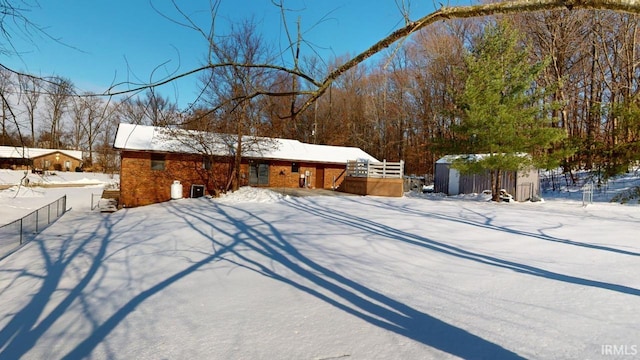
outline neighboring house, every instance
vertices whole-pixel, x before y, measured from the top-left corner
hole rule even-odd
[[[236,136],[229,135],[170,129],[142,125],[120,124],[113,147],[121,152],[120,187],[120,207],[140,206],[170,200],[177,180],[181,185],[183,197],[203,195],[204,190],[208,193],[216,193],[226,187],[229,179],[233,177],[232,166],[236,145]],[[344,179],[347,161],[359,159],[377,162],[375,158],[358,148],[310,144],[288,139],[244,137],[241,170],[242,186],[281,187],[297,187],[304,186],[313,188],[336,189]]]
[[[74,171],[78,168],[82,168],[82,151],[54,149],[30,148],[22,147],[0,146],[0,168],[19,170],[25,170],[32,169],[35,171],[49,171],[53,170],[60,171]]]
[[[434,182],[434,192],[450,195],[481,193],[486,190],[491,191],[491,186],[490,176],[488,172],[476,174],[462,174],[451,166],[453,161],[461,157],[480,157],[486,155],[480,154],[474,155],[447,155],[437,161],[435,165]],[[539,195],[540,189],[538,169],[530,169],[516,172],[503,172],[502,177],[502,188],[512,195],[516,201],[526,201],[535,196]]]

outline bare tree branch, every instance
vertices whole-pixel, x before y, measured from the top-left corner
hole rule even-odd
[[[133,93],[167,84],[179,79],[210,69],[224,67],[264,68],[283,72],[305,80],[316,89],[312,90],[304,90],[288,91],[280,93],[265,91],[257,91],[252,97],[260,95],[269,96],[308,96],[307,100],[290,116],[294,117],[303,112],[326,92],[334,81],[339,78],[346,72],[402,39],[406,38],[417,31],[437,22],[452,19],[459,19],[509,14],[567,9],[604,10],[640,14],[640,0],[516,0],[495,3],[455,7],[444,7],[415,21],[410,21],[405,13],[405,26],[395,31],[379,41],[366,50],[336,68],[320,81],[299,70],[296,64],[293,68],[272,64],[213,63],[149,84],[141,84],[131,89],[116,91],[116,87],[130,83],[119,83],[108,89],[102,96],[112,96]],[[195,29],[211,40],[213,32],[208,35],[204,32],[194,23],[189,21],[187,14],[179,13],[187,19],[185,24],[174,21],[182,26]],[[282,7],[282,3],[274,2],[275,5]]]
[[[517,0],[496,3],[459,7],[445,7],[408,24],[404,28],[399,29],[334,70],[329,74],[313,96],[306,101],[297,112],[303,112],[321,96],[325,93],[333,81],[350,69],[390,46],[397,41],[404,38],[421,29],[436,22],[451,19],[457,19],[479,17],[494,15],[566,9],[609,10],[640,14],[640,0],[597,0],[593,1],[581,0]]]
[[[104,95],[114,96],[126,94],[134,92],[139,92],[146,89],[163,85],[168,84],[174,81],[203,71],[209,69],[229,67],[258,68],[276,70],[288,73],[299,77],[318,87],[322,84],[305,73],[281,66],[270,64],[241,64],[230,62],[222,63],[208,64],[198,68],[171,77],[151,84],[143,84],[145,83],[133,84],[138,86],[132,89],[117,91],[113,90],[116,88],[123,85],[132,85],[128,82],[124,82],[113,85],[108,90],[101,94],[94,94],[88,96],[106,96]]]

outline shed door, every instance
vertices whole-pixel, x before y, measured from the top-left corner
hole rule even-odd
[[[450,167],[449,174],[449,178],[448,195],[458,195],[459,193],[460,174],[458,170],[451,168]]]

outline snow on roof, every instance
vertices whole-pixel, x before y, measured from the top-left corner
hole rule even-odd
[[[0,146],[0,158],[27,158],[31,159],[54,153],[60,153],[77,159],[82,161],[82,151],[72,150],[53,149],[33,148],[29,148],[6,146]]]
[[[150,126],[120,123],[114,144],[114,148],[124,150],[183,153],[197,154],[202,153],[221,156],[230,156],[234,154],[235,148],[235,135],[222,134],[170,129]],[[261,138],[248,136],[243,138],[244,150],[243,156],[252,158],[273,159],[307,162],[340,163],[345,163],[350,160],[364,159],[374,162],[379,161],[359,148],[353,147],[321,145],[304,143],[296,140],[277,138]]]
[[[466,159],[470,161],[479,161],[487,157],[491,156],[491,154],[456,154],[454,155],[446,155],[436,161],[436,164],[452,164],[455,160],[462,159]],[[530,155],[526,153],[518,153],[517,156],[525,157]]]

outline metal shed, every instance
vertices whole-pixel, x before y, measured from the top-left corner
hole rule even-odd
[[[491,188],[490,176],[488,171],[483,173],[475,174],[463,174],[450,166],[454,160],[461,157],[468,157],[469,155],[447,155],[436,161],[434,176],[434,191],[438,193],[443,193],[449,195],[480,193]],[[540,188],[538,170],[536,169],[532,169],[515,172],[503,172],[501,188],[505,189],[509,193],[513,195],[516,201],[526,201],[530,199],[535,195],[539,195]],[[472,156],[483,156],[481,155],[470,155]]]

